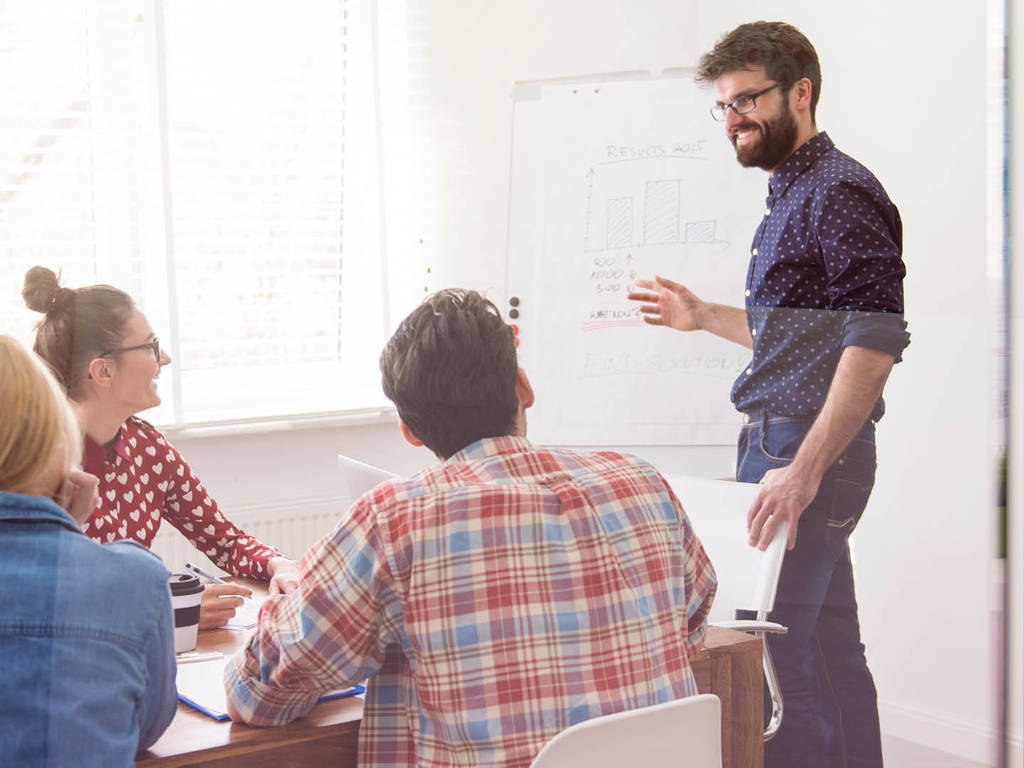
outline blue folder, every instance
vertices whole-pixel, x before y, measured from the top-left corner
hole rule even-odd
[[[215,711],[205,707],[193,700],[179,693],[178,698],[181,701],[217,721],[227,721],[230,719],[227,713]],[[318,703],[331,700],[348,697],[365,693],[366,688],[362,685],[357,685],[349,689],[342,691],[333,692],[320,697]]]

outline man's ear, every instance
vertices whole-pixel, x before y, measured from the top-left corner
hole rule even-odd
[[[413,446],[422,447],[424,444],[409,428],[400,417],[398,421],[400,431],[404,439]]]
[[[535,397],[533,390],[525,371],[521,368],[517,368],[515,376],[515,391],[521,408],[525,410],[533,405]]]
[[[97,357],[90,362],[87,371],[87,378],[92,381],[95,385],[104,388],[109,387],[114,374],[114,367],[112,362],[109,358]]]
[[[804,77],[797,81],[793,86],[792,91],[794,95],[796,108],[800,111],[806,111],[809,115],[813,92],[813,86],[809,78]]]

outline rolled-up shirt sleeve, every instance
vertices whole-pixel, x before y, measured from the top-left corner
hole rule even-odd
[[[901,252],[902,222],[894,205],[886,198],[856,183],[846,181],[828,186],[818,211],[818,238],[828,278],[827,291],[830,309],[844,311],[842,346],[859,346],[889,352],[899,361],[910,339],[903,316],[903,281],[906,271]]]
[[[299,588],[288,595],[270,597],[261,609],[258,626],[247,646],[241,650],[226,664],[224,682],[228,699],[246,724],[263,726],[282,725],[308,713],[323,693],[351,686],[374,674],[383,662],[385,645],[381,629],[396,625],[387,619],[397,602],[390,587],[390,574],[373,521],[372,505],[360,501],[347,519],[310,550],[300,563]]]
[[[856,346],[879,350],[892,354],[897,362],[902,361],[902,352],[909,345],[910,335],[902,314],[883,312],[848,312],[844,318],[842,346]]]

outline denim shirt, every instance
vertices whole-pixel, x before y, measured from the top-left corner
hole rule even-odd
[[[84,536],[71,516],[49,499],[0,491],[0,715],[0,763],[19,766],[133,766],[136,751],[154,743],[174,717],[176,705],[173,622],[165,569],[158,557],[130,541],[101,546]]]

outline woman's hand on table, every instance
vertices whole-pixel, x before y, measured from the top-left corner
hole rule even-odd
[[[269,595],[282,594],[287,594],[298,588],[298,562],[282,557],[273,557],[268,562],[268,569],[270,576]]]
[[[209,583],[205,585],[201,600],[199,629],[204,630],[217,628],[223,626],[234,616],[236,611],[243,603],[243,598],[252,597],[252,589],[239,584],[225,584]]]

